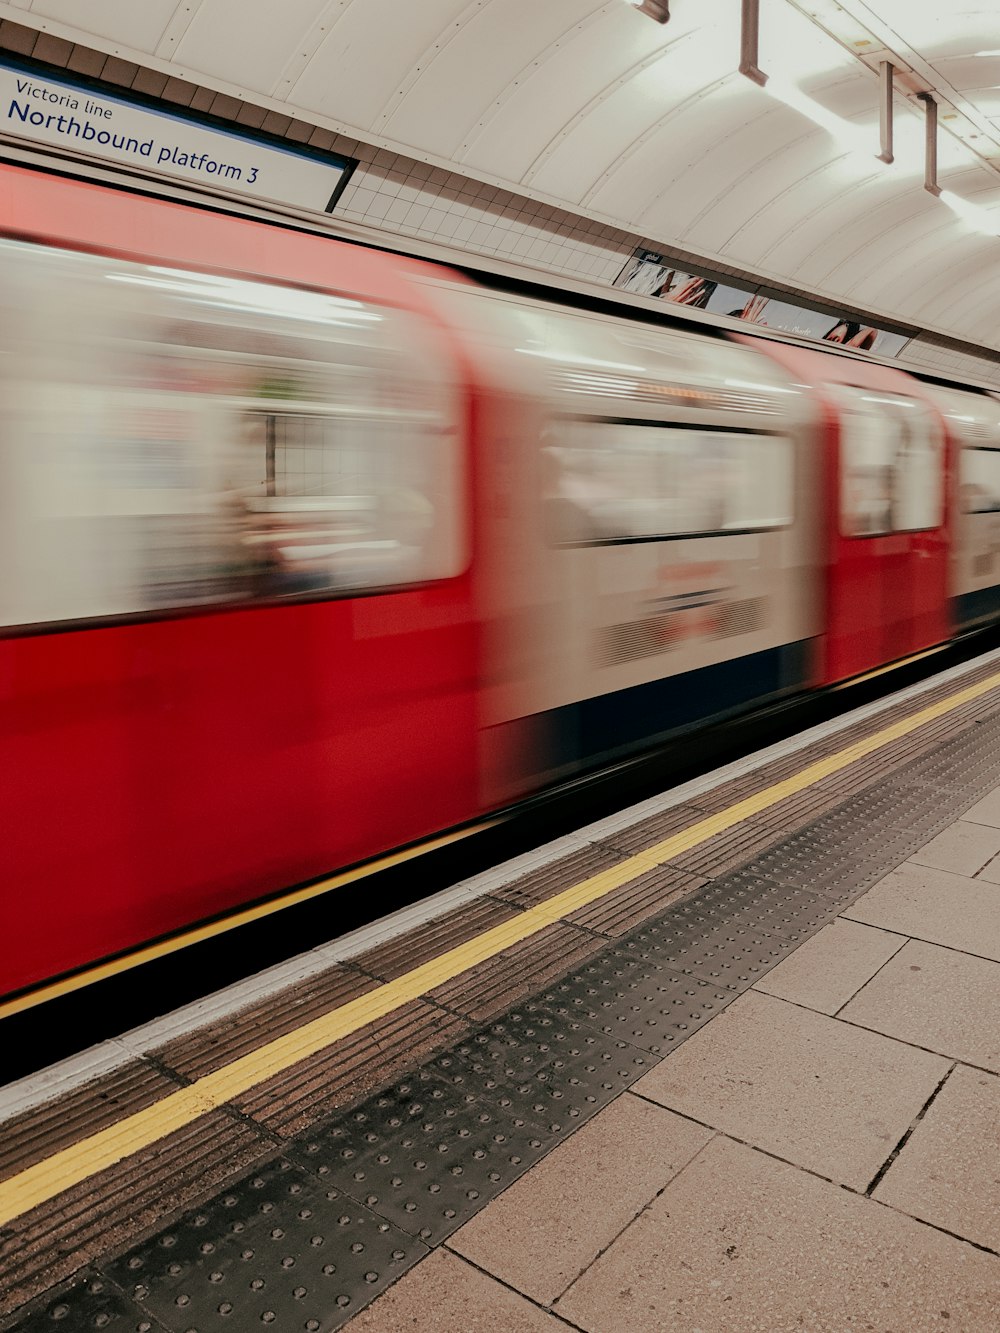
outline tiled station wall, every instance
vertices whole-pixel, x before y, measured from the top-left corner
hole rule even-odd
[[[669,254],[678,267],[709,268],[751,288],[755,280],[740,270],[699,258],[638,235],[348,137],[176,77],[170,76],[4,19],[0,23],[0,50],[5,50],[242,125],[357,159],[359,164],[337,206],[337,216],[349,222],[377,227],[407,237],[454,247],[485,257],[530,266],[575,279],[610,285],[636,247],[642,244]],[[981,379],[1000,386],[1000,353],[978,356],[956,341],[923,334],[899,358],[933,372]],[[809,293],[786,287],[788,299],[814,300]]]
[[[1000,388],[1000,366],[998,360],[972,354],[950,346],[944,340],[938,341],[932,334],[923,334],[908,345],[900,357],[900,361],[935,374],[983,381]]]

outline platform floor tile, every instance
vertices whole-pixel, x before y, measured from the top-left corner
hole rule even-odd
[[[764,977],[755,983],[754,989],[832,1016],[855,995],[906,943],[905,937],[843,919],[834,919]]]
[[[450,1238],[449,1247],[539,1302],[550,1305],[710,1139],[713,1132],[628,1093],[616,1100]]]
[[[994,1258],[897,1213],[740,1144],[717,1137],[686,1167],[553,1307],[586,1333],[634,1333],[638,1330],[698,1330],[703,1333],[842,1333],[847,1330],[871,1328],[899,1333],[995,1333],[1000,1302],[1000,1268]]]
[[[978,823],[1000,829],[1000,787],[997,787],[979,800],[969,808],[963,816],[965,820]]]
[[[438,1250],[420,1266],[408,1273],[377,1303],[359,1315],[351,1325],[352,1333],[456,1333],[552,1333],[567,1333],[565,1323],[446,1250]]]
[[[985,867],[991,859],[1000,852],[1000,829],[961,819],[939,833],[909,859],[915,863],[972,877]]]
[[[906,1042],[1000,1073],[1000,963],[933,945],[911,940],[876,974],[840,1012],[840,1018]]]
[[[995,1251],[1000,1250],[1000,1126],[1000,1077],[960,1066],[955,1069],[874,1192],[874,1198]],[[1000,1301],[995,1314],[1000,1316]]]
[[[1000,887],[981,879],[973,879],[907,862],[891,872],[843,913],[849,919],[1000,962]]]
[[[863,1191],[948,1071],[948,1061],[755,991],[742,997],[635,1086],[636,1093],[826,1177]]]

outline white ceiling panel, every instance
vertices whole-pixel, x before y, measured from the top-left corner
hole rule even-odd
[[[177,46],[173,58],[190,70],[212,75],[256,92],[269,93],[287,63],[296,53],[312,27],[329,7],[328,0],[282,0],[276,4],[248,5],[247,0],[212,0],[196,7],[192,18]],[[253,13],[252,22],[248,22],[248,9]]]
[[[28,12],[11,13],[10,17],[22,22],[45,18],[72,25],[81,32],[106,41],[113,39],[115,44],[152,53],[178,5],[178,0],[72,0],[44,0],[37,8],[33,4]],[[187,8],[195,7],[200,0],[187,0]]]
[[[423,53],[418,76],[415,69],[399,91],[393,90],[383,113],[383,130],[394,136],[406,135],[456,158],[505,103],[517,95],[524,82],[544,63],[544,53],[561,45],[575,26],[599,19],[606,6],[602,0],[592,0],[583,8],[578,0],[507,0],[503,3],[468,5],[459,19]],[[492,53],[487,65],[480,59],[483,49]],[[466,111],[461,117],[455,114],[459,106]]]
[[[739,76],[739,6],[735,0],[674,0],[670,23],[659,26],[624,0],[286,0],[34,0],[30,9],[0,0],[0,14],[179,74],[373,144],[455,168],[477,178],[735,267],[961,337],[977,335],[1000,347],[994,316],[1000,292],[1000,0],[762,0],[760,62],[770,79],[764,89]],[[888,57],[899,68],[896,164],[877,162],[877,63]],[[922,189],[924,116],[918,91],[930,91],[941,104],[940,177],[946,193],[937,199]]]
[[[896,188],[873,166],[865,179],[860,179],[842,158],[836,165],[811,171],[809,161],[803,163],[801,178],[791,183],[734,236],[732,242],[770,271],[794,270],[805,285],[826,282],[835,254],[853,253],[859,242],[863,247],[877,224],[878,209],[897,200]]]
[[[566,33],[563,41],[549,46],[526,74],[515,98],[508,98],[488,119],[471,141],[460,162],[528,184],[543,155],[557,140],[569,122],[655,52],[665,31],[646,21],[646,27],[621,27],[618,5],[607,4]],[[505,164],[499,172],[490,163]],[[583,4],[577,3],[582,15],[586,12]]]
[[[471,6],[464,0],[422,0],[417,4],[400,4],[398,0],[349,0],[331,6],[331,24],[300,75],[282,96],[292,105],[365,130],[373,130],[391,101],[419,68],[421,59],[437,41],[445,41],[451,29]],[[461,115],[462,109],[452,100],[452,113]],[[399,142],[415,147],[410,137],[404,136]],[[449,91],[441,89],[441,99],[451,98]]]

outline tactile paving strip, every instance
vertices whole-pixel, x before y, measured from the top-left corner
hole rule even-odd
[[[412,1073],[347,1110],[338,1109],[286,1143],[284,1153],[120,1257],[83,1276],[12,1326],[22,1333],[57,1327],[157,1333],[203,1333],[215,1329],[335,1330],[522,1173],[710,1019],[868,887],[1000,781],[1000,717],[994,713],[896,768],[886,763],[881,776],[725,874],[731,847],[704,862],[711,880],[691,896],[659,910],[491,1022],[481,1023]],[[592,874],[603,853],[589,849],[549,872],[517,882],[515,893],[530,903],[566,877]],[[655,891],[657,871],[643,877],[642,892]],[[677,868],[663,867],[664,892]]]
[[[428,1251],[421,1243],[333,1187],[313,1180],[284,1157],[243,1179],[200,1209],[192,1210],[154,1238],[106,1268],[107,1275],[143,1311],[150,1311],[169,1329],[187,1333],[272,1327],[281,1333],[300,1329],[313,1333],[336,1328]]]
[[[96,1272],[83,1272],[56,1296],[43,1300],[33,1312],[22,1318],[16,1326],[20,1333],[55,1333],[60,1329],[65,1333],[89,1333],[93,1330],[115,1333],[165,1333],[164,1326],[144,1313],[111,1282]]]
[[[478,1210],[484,1192],[492,1195],[512,1181],[552,1146],[552,1135],[528,1123],[512,1099],[505,1103],[465,1095],[465,1091],[424,1068],[311,1137],[294,1152],[295,1159],[327,1185],[335,1186],[426,1243],[439,1243]]]

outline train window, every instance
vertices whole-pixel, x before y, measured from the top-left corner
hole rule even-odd
[[[939,435],[929,411],[917,400],[895,395],[881,395],[843,386],[829,386],[829,391],[839,404],[841,425],[841,525],[845,536],[859,537],[935,528],[941,523],[943,478]]]
[[[544,489],[550,538],[558,544],[598,543],[768,529],[788,524],[792,514],[792,452],[789,439],[765,434],[717,431],[586,419],[565,419],[553,425],[546,440]]]
[[[427,330],[405,312],[314,292],[0,241],[0,353],[0,549],[6,558],[0,624],[34,623],[298,593],[326,596],[432,580],[457,573],[464,563],[456,407]]]
[[[962,511],[968,513],[985,513],[1000,512],[1000,451],[991,449],[967,448],[961,451],[960,466],[960,492]]]

